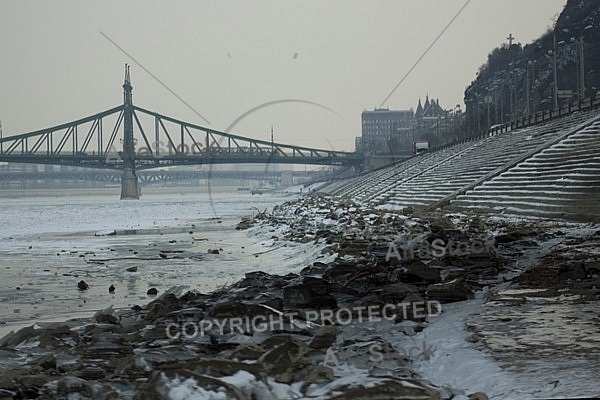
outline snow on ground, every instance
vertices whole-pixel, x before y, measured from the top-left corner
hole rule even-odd
[[[469,301],[444,305],[442,316],[432,322],[429,326],[415,337],[416,342],[422,340],[434,345],[433,356],[428,360],[422,360],[416,369],[417,373],[439,385],[445,385],[471,392],[484,392],[491,398],[511,398],[509,395],[515,383],[514,377],[502,369],[498,363],[488,355],[476,349],[467,339],[471,334],[465,329],[464,322],[469,316],[478,313],[483,303],[481,298]]]
[[[267,385],[260,381],[253,375],[246,371],[238,371],[236,374],[219,378],[219,380],[233,386],[237,387],[244,396],[249,399],[254,398],[264,400],[275,400],[296,399],[300,397],[299,384],[288,385],[279,383],[270,378]],[[226,392],[225,388],[221,387],[217,391],[204,389],[195,378],[188,378],[184,380],[177,377],[170,380],[163,375],[165,393],[170,400],[224,400],[231,399],[230,394]]]
[[[62,190],[33,194],[26,191],[11,193],[0,200],[0,266],[3,276],[0,286],[0,337],[19,327],[41,321],[63,320],[71,316],[89,315],[112,305],[116,308],[129,307],[153,300],[146,293],[149,287],[156,287],[161,293],[184,282],[188,288],[207,292],[237,281],[247,272],[258,270],[273,273],[297,272],[321,257],[321,244],[286,243],[270,238],[275,234],[266,230],[249,232],[232,229],[242,216],[272,207],[283,200],[278,194],[252,196],[247,193],[213,191],[212,196],[198,188],[166,188],[164,192],[145,192],[140,201],[121,201],[113,189],[84,191]],[[83,279],[90,285],[89,290],[79,291],[76,284]],[[159,258],[159,252],[173,250],[182,253],[168,253],[168,259]],[[117,235],[95,236],[98,231],[111,232],[116,231]],[[221,249],[218,254],[207,254],[209,249]],[[113,283],[117,290],[111,294],[107,289]],[[131,267],[137,267],[137,272],[127,271]]]

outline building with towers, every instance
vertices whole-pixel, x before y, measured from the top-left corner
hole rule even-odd
[[[431,99],[427,93],[424,104],[419,98],[416,109],[402,110],[391,110],[387,108],[376,108],[372,111],[368,110],[363,111],[361,116],[362,130],[362,135],[355,140],[356,150],[373,155],[399,155],[411,153],[414,141],[430,141],[432,145],[441,144],[448,141],[449,135],[457,124],[455,110],[444,110],[440,103],[439,99]]]

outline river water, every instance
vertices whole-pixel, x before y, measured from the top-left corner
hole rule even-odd
[[[272,273],[297,272],[317,256],[315,247],[280,242],[267,233],[259,235],[233,229],[242,216],[262,211],[291,198],[289,193],[272,193],[254,195],[231,188],[208,191],[206,187],[190,188],[147,188],[139,201],[119,201],[119,188],[9,191],[0,192],[0,337],[14,329],[37,322],[63,320],[73,316],[89,315],[95,311],[109,307],[119,308],[148,303],[155,297],[146,294],[149,288],[155,287],[159,294],[176,287],[207,292],[240,279],[247,271],[260,270]],[[89,286],[89,290],[78,290],[78,283],[83,279]],[[219,254],[209,254],[209,250],[218,250]],[[111,285],[115,287],[114,293],[108,293]]]

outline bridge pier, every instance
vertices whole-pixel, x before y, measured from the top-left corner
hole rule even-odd
[[[140,198],[140,189],[137,176],[133,168],[125,168],[122,175],[121,182],[121,200],[132,199],[136,200]]]
[[[128,199],[140,199],[140,192],[138,178],[135,172],[135,150],[133,134],[133,112],[132,89],[130,78],[129,66],[126,63],[125,70],[125,81],[123,85],[124,93],[124,106],[123,123],[124,127],[123,148],[123,152],[124,166],[121,181],[121,200]]]

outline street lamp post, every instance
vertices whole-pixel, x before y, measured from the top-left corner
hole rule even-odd
[[[489,129],[490,125],[491,127],[490,116],[490,105],[492,102],[492,96],[489,94],[487,94],[484,98],[484,100],[487,106],[487,128]]]
[[[478,100],[476,110],[477,108],[477,130],[476,135],[480,134],[481,132],[481,123],[480,110],[480,106],[483,104],[480,100],[479,102]]]
[[[531,106],[530,95],[531,90],[530,85],[530,80],[533,80],[533,61],[529,60],[531,61],[528,61],[527,66],[525,77],[525,114],[527,115],[531,114],[531,111],[530,104]]]
[[[576,86],[577,90],[578,100],[581,101],[585,98],[585,85],[584,81],[583,54],[583,39],[582,34],[579,39],[572,37],[570,41],[576,45],[576,52],[577,78],[576,80],[577,84]]]
[[[585,80],[584,57],[584,45],[583,30],[580,35],[579,46],[579,54],[580,58],[579,67],[580,87],[579,100],[582,101],[585,97]]]
[[[536,91],[537,87],[536,80],[536,70],[537,62],[535,59],[532,61],[531,70],[531,86],[530,91],[531,99],[531,110],[530,110],[532,114],[535,114],[537,110],[537,100]]]
[[[553,38],[553,52],[552,50],[553,58],[553,93],[554,109],[558,109],[558,92],[557,71],[557,64],[556,43],[556,36],[554,33]]]
[[[584,55],[584,32],[594,27],[592,25],[588,25],[580,31],[580,35],[578,43],[579,56],[578,69],[578,73],[579,81],[578,79],[579,93],[579,100],[582,101],[585,97],[586,92],[585,83],[585,78]]]
[[[554,109],[558,109],[558,93],[557,70],[557,66],[556,37],[554,33],[553,38],[553,49],[549,50],[545,56],[552,62],[553,78],[553,99]]]

